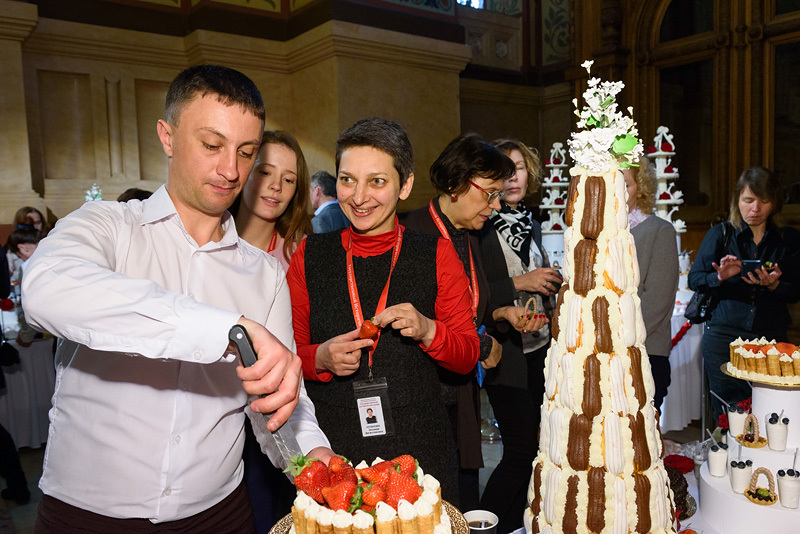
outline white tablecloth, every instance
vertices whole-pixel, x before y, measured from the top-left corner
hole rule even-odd
[[[683,338],[672,350],[669,357],[671,370],[671,383],[662,405],[662,412],[660,420],[661,431],[666,432],[684,429],[693,420],[699,420],[701,416],[702,370],[702,354],[700,345],[702,337],[703,325],[693,325]],[[685,322],[685,318],[681,315],[674,315],[671,321],[672,337],[676,335]]]
[[[3,367],[6,384],[6,389],[0,390],[0,422],[12,436],[17,447],[39,448],[47,439],[49,423],[48,412],[51,406],[51,399],[54,391],[55,375],[53,360],[53,339],[35,340],[29,348],[15,346],[19,350],[21,363],[11,367]]]

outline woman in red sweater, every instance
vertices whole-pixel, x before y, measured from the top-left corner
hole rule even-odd
[[[302,360],[308,394],[315,403],[318,421],[335,450],[356,462],[381,457],[388,459],[411,453],[425,470],[441,481],[444,498],[457,504],[457,466],[454,442],[439,386],[438,368],[467,375],[475,368],[480,348],[472,317],[467,278],[454,249],[447,240],[406,229],[397,222],[396,207],[399,200],[407,198],[413,185],[413,152],[404,130],[396,123],[380,119],[364,119],[342,133],[336,145],[337,197],[351,225],[347,230],[309,236],[294,253],[287,278],[292,296],[293,319],[298,353]],[[380,331],[369,339],[358,338],[363,321],[370,318]],[[377,423],[367,423],[367,410],[372,410]]]

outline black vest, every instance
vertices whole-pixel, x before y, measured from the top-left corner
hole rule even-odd
[[[363,437],[352,382],[368,378],[367,351],[363,352],[359,371],[344,377],[334,376],[330,382],[305,381],[308,395],[314,402],[319,424],[330,440],[334,451],[357,463],[364,459],[369,464],[377,455],[387,460],[406,453],[418,459],[422,468],[441,481],[444,499],[454,502],[457,498],[457,466],[455,450],[437,376],[437,364],[413,340],[388,327],[383,330],[373,357],[373,376],[386,377],[395,429],[395,436]],[[305,253],[305,272],[310,304],[310,336],[312,344],[322,343],[333,337],[356,329],[346,279],[346,253],[341,243],[341,232],[308,235]],[[409,302],[425,317],[435,318],[435,303],[438,290],[436,260],[438,238],[407,229],[404,233],[401,250],[391,280],[386,306]],[[389,274],[392,249],[379,256],[353,259],[355,278],[365,319],[372,317]]]

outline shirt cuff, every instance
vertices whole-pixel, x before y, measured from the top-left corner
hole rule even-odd
[[[480,346],[479,361],[485,361],[489,356],[491,352],[494,340],[491,336],[484,334],[480,334],[479,337],[480,342]]]
[[[204,364],[213,363],[232,356],[227,350],[229,344],[228,335],[229,329],[239,321],[241,314],[198,303],[192,300],[190,304],[183,310],[179,310],[181,319],[175,330],[175,334],[167,347],[166,354],[167,358]]]
[[[418,345],[421,349],[427,353],[434,353],[442,349],[445,342],[446,325],[439,320],[433,319],[433,320],[436,325],[436,329],[434,337],[430,345],[426,347],[421,341]]]
[[[306,380],[311,380],[316,381],[327,382],[332,381],[333,373],[329,371],[322,371],[318,372],[315,365],[316,359],[316,354],[318,347],[322,344],[312,344],[298,347],[298,355],[301,359],[304,378]]]

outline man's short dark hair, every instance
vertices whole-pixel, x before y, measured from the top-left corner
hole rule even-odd
[[[336,178],[327,171],[322,170],[312,174],[311,181],[312,186],[317,184],[321,189],[324,196],[336,198],[337,197],[336,188]]]
[[[440,193],[451,194],[463,194],[469,187],[469,181],[476,176],[492,180],[505,180],[514,175],[516,169],[512,160],[497,148],[486,142],[477,134],[468,133],[452,140],[445,148],[432,165],[430,169],[430,178],[433,186]]]
[[[167,92],[165,107],[165,118],[168,123],[177,125],[181,113],[186,104],[198,94],[201,98],[206,95],[213,94],[217,96],[218,101],[226,105],[239,105],[263,121],[265,117],[265,111],[262,97],[254,82],[242,73],[230,68],[216,65],[196,65],[188,68],[181,72],[171,83]]]
[[[413,171],[413,149],[405,131],[401,125],[392,121],[378,118],[366,118],[358,121],[342,133],[336,143],[336,172],[338,176],[341,155],[346,149],[356,147],[371,147],[382,151],[393,157],[394,167],[399,175],[401,187]]]

